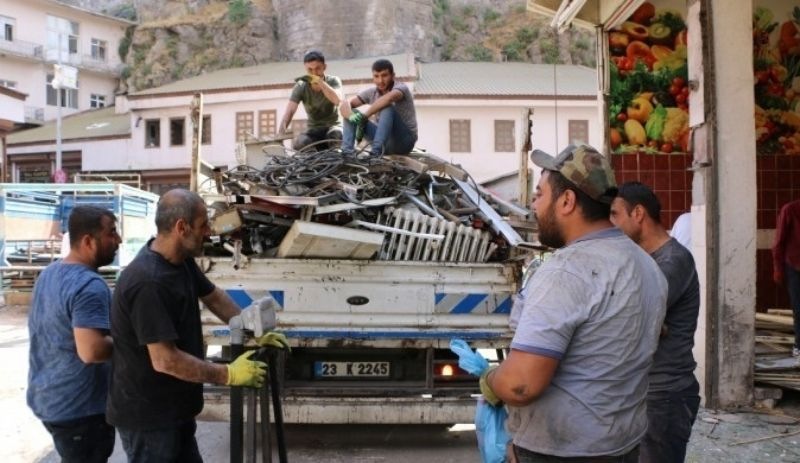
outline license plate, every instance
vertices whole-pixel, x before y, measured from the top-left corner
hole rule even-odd
[[[390,369],[390,362],[315,362],[315,377],[388,377]]]

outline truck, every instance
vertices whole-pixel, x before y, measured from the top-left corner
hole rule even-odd
[[[217,222],[211,227],[221,234],[227,254],[200,257],[199,264],[211,281],[228,292],[242,308],[269,294],[279,307],[276,330],[286,334],[292,347],[283,369],[282,385],[284,421],[291,423],[367,423],[447,424],[473,422],[479,380],[458,367],[458,357],[449,350],[450,340],[461,337],[473,347],[501,355],[512,339],[507,319],[520,284],[522,261],[512,253],[502,261],[486,262],[494,244],[488,232],[409,211],[401,207],[379,206],[375,223],[354,220],[345,227],[304,221],[315,214],[333,220],[370,204],[380,205],[385,198],[330,204],[321,198],[271,196],[249,175],[232,175],[222,180],[217,172],[217,188],[199,189]],[[241,225],[249,220],[273,224],[290,215],[296,210],[294,221],[283,224],[289,230],[278,248],[277,255],[241,251],[250,246]],[[473,210],[516,245],[524,242],[499,215],[477,197],[487,192],[463,183],[464,195],[481,204]],[[433,157],[420,155],[393,159],[419,170],[441,170],[438,175],[467,179],[459,169]],[[206,343],[224,351],[231,332],[216,317],[204,311],[203,322]],[[227,418],[227,388],[206,386],[206,418]],[[302,241],[302,250],[288,257],[281,250]],[[371,242],[372,236],[357,237],[360,232],[379,236],[376,247],[364,250]],[[435,234],[451,226],[446,238],[433,243]],[[359,243],[344,251],[347,239]],[[526,209],[507,205],[522,216]],[[303,231],[314,238],[303,242]],[[312,228],[323,227],[317,234]]]
[[[61,256],[68,244],[63,244],[69,214],[76,205],[93,205],[106,208],[114,212],[118,220],[117,227],[122,240],[116,258],[112,264],[101,269],[112,283],[115,275],[131,261],[141,247],[155,232],[155,213],[158,195],[118,183],[20,184],[0,184],[0,270],[3,276],[3,294],[7,303],[26,303],[38,273],[48,264]]]

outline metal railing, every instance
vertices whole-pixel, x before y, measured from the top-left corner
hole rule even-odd
[[[26,106],[24,107],[25,115],[25,122],[35,122],[42,123],[45,121],[44,108],[40,107]]]
[[[8,41],[0,38],[0,50],[19,56],[36,59],[43,59],[43,46],[35,43],[19,40]]]
[[[47,63],[56,63],[58,60],[58,49],[45,49],[43,45],[35,43],[19,40],[7,41],[0,38],[0,51],[6,52],[21,57],[44,61]],[[102,59],[89,55],[81,55],[74,53],[66,53],[63,49],[61,59],[62,63],[92,71],[117,75],[120,73],[123,66],[121,63],[111,63],[106,59]]]

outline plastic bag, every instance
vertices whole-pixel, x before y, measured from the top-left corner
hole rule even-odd
[[[475,422],[478,444],[483,463],[504,463],[506,460],[506,448],[508,443],[511,439],[505,428],[505,424],[508,414],[504,406],[495,407],[486,402],[483,397],[479,397],[476,409]]]
[[[487,369],[489,365],[487,360],[480,354],[472,350],[466,341],[457,338],[450,341],[450,350],[459,356],[459,367],[464,370],[474,375],[479,376]]]

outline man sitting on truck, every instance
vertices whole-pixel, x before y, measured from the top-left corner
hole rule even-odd
[[[372,64],[372,76],[375,86],[361,91],[348,102],[343,103],[341,109],[344,118],[344,132],[342,144],[342,153],[347,156],[354,152],[356,142],[360,140],[360,134],[371,142],[371,154],[375,156],[386,154],[409,154],[417,141],[417,128],[415,107],[410,89],[404,83],[395,81],[395,75],[392,62],[385,59],[379,59]],[[356,110],[366,104],[370,105],[366,111]],[[372,115],[377,115],[377,124],[370,121]]]
[[[342,82],[338,77],[325,74],[326,66],[324,55],[318,51],[310,51],[304,55],[304,64],[307,74],[297,79],[279,127],[278,133],[282,134],[287,131],[300,102],[302,102],[308,117],[306,131],[296,135],[293,141],[293,149],[299,150],[311,144],[325,140],[342,140],[342,128],[339,118],[338,110],[341,100],[341,92]]]
[[[616,182],[608,160],[593,148],[585,146],[568,146],[555,158],[537,150],[532,153],[532,161],[543,169],[533,205],[539,227],[539,242],[557,250],[535,272],[526,288],[522,309],[514,312],[510,326],[516,326],[509,356],[497,367],[486,369],[480,380],[481,390],[489,404],[505,402],[509,409],[508,427],[513,437],[513,450],[519,463],[571,459],[634,462],[638,460],[638,446],[647,428],[646,403],[648,373],[657,344],[666,306],[667,282],[653,259],[609,222],[610,205],[616,194]]]

